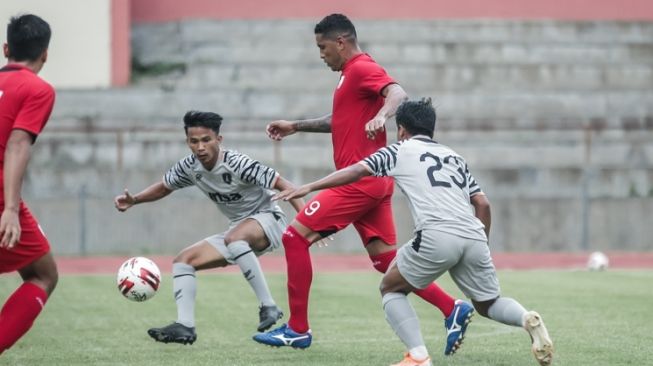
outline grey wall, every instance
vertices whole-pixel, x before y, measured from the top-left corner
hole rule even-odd
[[[471,21],[369,21],[357,23],[360,44],[396,78],[412,96],[432,96],[438,107],[438,140],[461,152],[493,204],[492,246],[498,250],[653,250],[652,229],[647,218],[653,207],[653,24],[641,22]],[[284,175],[300,184],[332,170],[329,135],[309,134],[297,135],[277,144],[266,139],[263,126],[272,119],[314,117],[330,112],[331,94],[339,76],[323,66],[313,39],[311,21],[189,21],[181,23],[138,25],[133,30],[134,59],[143,67],[131,87],[111,90],[59,90],[57,103],[47,131],[39,138],[23,195],[37,215],[59,253],[172,252],[224,228],[225,222],[208,201],[189,189],[158,202],[120,214],[112,208],[112,197],[127,186],[134,192],[159,179],[167,168],[187,153],[180,120],[187,109],[204,109],[220,112],[225,118],[225,144],[277,168]],[[400,240],[409,240],[412,224],[402,196],[396,195],[395,213]],[[329,251],[358,251],[361,247],[353,230],[345,230],[332,244]]]

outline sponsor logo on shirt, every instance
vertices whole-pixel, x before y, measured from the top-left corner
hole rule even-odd
[[[209,192],[208,195],[210,199],[217,203],[228,203],[237,201],[242,200],[243,197],[238,193],[220,194],[222,193],[214,192]]]

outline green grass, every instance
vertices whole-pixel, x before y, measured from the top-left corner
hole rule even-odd
[[[258,320],[257,306],[254,296],[239,274],[199,274],[197,317],[198,342],[191,346],[155,343],[146,334],[147,327],[164,325],[175,319],[175,308],[171,293],[171,278],[166,274],[159,295],[144,303],[132,303],[121,297],[115,287],[115,277],[102,275],[62,276],[57,290],[31,331],[0,358],[0,365],[292,365],[387,365],[400,359],[404,348],[384,320],[377,289],[380,277],[373,273],[315,274],[311,299],[311,323],[314,333],[314,344],[307,350],[275,349],[256,344],[250,339]],[[516,298],[527,307],[537,310],[543,315],[555,344],[555,365],[652,365],[653,327],[650,311],[653,307],[653,271],[612,271],[597,273],[565,271],[506,271],[499,274],[504,295]],[[452,358],[442,356],[444,334],[441,315],[411,295],[421,320],[423,332],[435,365],[536,365],[529,351],[529,339],[523,329],[505,326],[475,315],[462,350]],[[268,275],[268,281],[281,306],[286,310],[285,275]],[[3,300],[19,283],[18,277],[4,275],[0,280],[0,295]],[[454,294],[461,295],[446,275],[440,283]]]

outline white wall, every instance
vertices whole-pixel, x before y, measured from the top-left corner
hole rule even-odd
[[[0,32],[2,43],[6,43],[6,27],[11,16],[21,13],[30,13],[40,16],[49,23],[53,33],[50,45],[48,62],[40,74],[46,80],[53,84],[57,88],[105,88],[111,86],[111,0],[0,0]]]

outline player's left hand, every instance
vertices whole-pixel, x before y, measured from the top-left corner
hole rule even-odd
[[[385,129],[385,125],[386,119],[376,115],[373,119],[366,123],[365,127],[365,131],[368,139],[372,140],[376,138],[377,134],[382,133]]]
[[[2,213],[0,220],[0,232],[1,238],[0,243],[0,247],[8,249],[12,249],[19,240],[21,235],[21,229],[19,219],[18,212],[11,210],[5,209]]]

